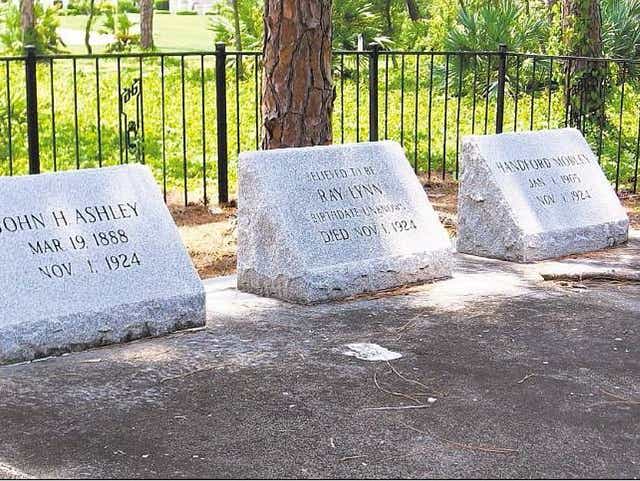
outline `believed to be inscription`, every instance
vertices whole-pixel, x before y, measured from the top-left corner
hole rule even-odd
[[[291,149],[243,154],[240,161],[238,283],[240,289],[299,302],[314,302],[447,276],[450,272],[451,260],[449,240],[399,145],[391,142],[340,146]]]

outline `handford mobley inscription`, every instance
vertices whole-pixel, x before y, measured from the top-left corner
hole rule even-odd
[[[445,277],[450,274],[451,257],[449,240],[415,175],[411,170],[400,146],[392,141],[352,145],[281,150],[243,154],[240,159],[239,200],[238,284],[240,289],[302,303],[317,302],[400,285]]]
[[[0,363],[32,359],[37,357],[151,335],[158,335],[182,328],[202,325],[205,319],[204,290],[149,170],[141,166],[123,166],[63,173],[0,179],[0,257],[4,267],[0,282],[0,295],[4,308],[0,324]]]
[[[596,250],[617,245],[627,240],[629,222],[626,214],[600,167],[595,156],[580,132],[574,129],[556,129],[556,130],[468,137],[463,140],[463,163],[458,204],[458,250],[467,253],[525,262]]]

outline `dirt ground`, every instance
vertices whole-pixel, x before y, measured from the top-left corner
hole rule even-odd
[[[640,472],[640,283],[602,281],[566,283],[544,281],[541,272],[559,264],[569,272],[574,267],[611,270],[623,263],[629,270],[640,270],[640,236],[633,236],[629,243],[593,260],[585,256],[546,263],[518,264],[456,254],[456,272],[451,279],[415,287],[396,295],[308,306],[298,306],[237,291],[233,276],[204,280],[208,306],[207,327],[33,362],[0,367],[0,478],[81,479],[309,479],[425,479],[638,479]],[[351,355],[353,343],[371,343],[402,356],[389,362],[360,359]]]
[[[202,279],[235,273],[236,257],[236,228],[237,220],[235,207],[219,208],[215,206],[206,207],[201,204],[191,204],[186,207],[177,201],[170,200],[169,207],[195,265]],[[436,180],[421,179],[433,206],[439,214],[441,220],[451,235],[455,235],[456,230],[457,196],[457,187],[455,183]],[[620,197],[628,212],[633,228],[640,229],[640,194],[621,193]]]

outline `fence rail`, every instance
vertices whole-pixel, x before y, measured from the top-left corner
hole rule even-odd
[[[237,154],[243,150],[259,149],[262,130],[260,111],[262,91],[261,52],[231,52],[221,43],[213,51],[201,52],[102,54],[98,55],[38,55],[29,47],[23,57],[0,57],[0,112],[0,175],[13,175],[140,162],[150,165],[167,197],[208,202],[214,185],[219,203],[228,203],[235,184]],[[637,192],[640,149],[640,113],[636,107],[640,96],[640,68],[635,60],[557,56],[510,52],[504,45],[497,51],[469,52],[427,51],[385,51],[373,45],[366,51],[333,51],[335,97],[332,134],[338,143],[394,138],[403,145],[417,174],[445,179],[458,177],[461,135],[571,126],[581,128],[615,188]]]

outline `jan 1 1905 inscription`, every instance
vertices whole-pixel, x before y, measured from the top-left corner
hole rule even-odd
[[[531,261],[590,251],[614,246],[626,241],[628,234],[628,217],[582,134],[575,129],[555,129],[555,130],[466,137],[463,141],[463,161],[458,202],[458,249],[462,252],[519,261]]]

